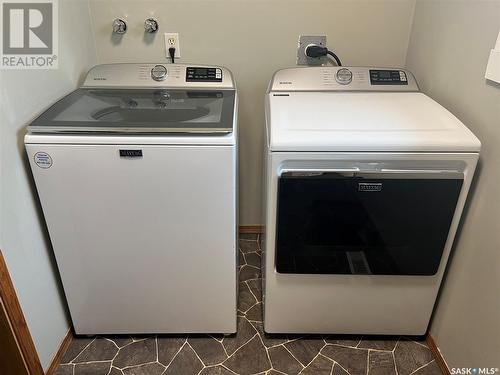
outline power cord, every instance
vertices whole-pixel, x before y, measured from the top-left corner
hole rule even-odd
[[[313,58],[317,58],[328,55],[332,57],[335,61],[337,65],[338,66],[342,66],[342,64],[340,60],[336,54],[325,47],[320,46],[311,44],[306,47],[305,52],[306,56]]]
[[[172,64],[176,63],[175,62],[175,53],[176,49],[175,47],[171,47],[168,49]]]

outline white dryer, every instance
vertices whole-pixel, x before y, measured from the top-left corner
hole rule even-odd
[[[218,66],[134,64],[99,65],[89,72],[83,86],[56,103],[29,126],[25,144],[61,277],[75,331],[79,334],[165,333],[232,333],[236,331],[237,177],[237,97],[233,78],[228,70]]]
[[[313,333],[421,335],[426,332],[479,155],[480,142],[456,117],[429,97],[421,93],[412,74],[403,69],[316,67],[279,70],[273,77],[266,100],[267,146],[265,158],[265,210],[266,236],[264,243],[264,329],[271,333]]]

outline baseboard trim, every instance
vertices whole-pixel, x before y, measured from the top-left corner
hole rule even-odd
[[[72,340],[73,336],[72,330],[70,326],[65,336],[61,342],[58,349],[52,359],[45,373],[47,375],[54,375],[60,363],[62,357],[68,348]]]
[[[10,277],[5,260],[0,249],[0,296],[2,300],[15,337],[29,373],[32,375],[42,375],[43,371],[37,352],[25,319],[11,278]]]
[[[260,234],[264,233],[264,226],[262,225],[240,225],[239,228],[239,233],[250,234]]]
[[[440,369],[443,375],[451,375],[448,367],[442,355],[433,338],[430,333],[427,333],[426,338],[426,340],[427,344],[434,356],[436,363]]]

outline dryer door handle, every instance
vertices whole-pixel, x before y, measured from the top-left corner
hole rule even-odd
[[[370,170],[361,170],[358,168],[343,168],[338,169],[285,169],[280,172],[279,177],[282,178],[305,177],[321,177],[325,178],[330,177],[346,177],[374,179],[464,179],[464,174],[462,171],[454,170],[414,170],[392,169]]]

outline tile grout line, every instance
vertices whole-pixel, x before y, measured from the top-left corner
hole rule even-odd
[[[432,359],[431,361],[423,365],[416,369],[408,375],[416,374],[415,373],[421,369],[422,369],[429,365],[436,360]]]
[[[395,374],[398,375],[398,371],[397,369],[396,362],[394,354],[394,352],[391,352],[391,355],[395,371]]]
[[[110,374],[112,369],[117,369],[115,370],[120,371],[123,375],[123,371],[119,368],[115,366],[111,365],[109,374]]]
[[[337,365],[349,375],[350,375],[337,361],[333,360],[332,359],[333,365],[331,371],[331,375],[333,375],[333,372],[335,368],[335,365]]]
[[[399,336],[395,346],[394,347],[392,351],[391,351],[394,364],[394,368],[395,368],[396,375],[399,375],[398,367],[397,366],[395,357],[395,353],[396,349],[398,346],[400,342],[402,336]]]
[[[69,363],[74,363],[74,360],[80,356],[83,352],[84,351],[97,339],[95,338],[83,348]]]
[[[118,350],[119,352],[120,348],[113,340],[112,340],[106,337],[104,337],[104,339],[112,343]]]
[[[77,365],[85,365],[95,363],[107,363],[107,362],[111,363],[113,361],[111,360],[95,360],[93,361],[88,361],[84,362],[74,363],[75,367]]]
[[[261,302],[253,292],[251,287],[248,285],[248,281],[244,281],[244,282],[249,290],[250,290],[250,292],[253,296],[257,302],[257,303]]]
[[[390,352],[390,350],[386,350],[367,348],[361,348],[344,344],[336,343],[337,344],[330,343],[326,343],[326,345],[331,346],[343,347],[344,348],[362,350],[371,350],[381,352]]]
[[[155,339],[156,355],[156,360],[159,364],[159,351],[158,342],[158,338],[156,335]]]
[[[400,340],[399,338],[396,343],[396,344],[391,352],[394,354],[395,351],[399,344]]]
[[[256,335],[259,335],[257,331],[252,337],[243,344],[236,349],[226,360],[227,360],[232,357],[234,356],[234,354],[244,346],[250,342],[253,338],[255,338]]]
[[[236,375],[238,375],[238,374],[226,366],[222,364],[221,367],[222,367],[227,370]]]
[[[392,353],[392,350],[375,349],[373,348],[352,348],[355,349],[362,350],[366,350],[375,352],[386,353]]]
[[[122,349],[118,347],[118,351],[115,354],[111,361],[111,365],[110,372],[112,367],[113,367],[113,363],[116,358],[120,352],[121,350]]]
[[[358,342],[355,347],[356,348],[358,348],[361,343],[363,339],[363,336],[361,336]]]
[[[122,371],[128,369],[132,369],[147,365],[157,363],[164,367],[162,364],[157,361],[148,361],[150,362],[146,362],[133,365],[122,367],[124,368],[121,368]]]
[[[410,336],[407,336],[403,335],[399,337],[407,341],[412,342],[421,346],[428,348],[428,346],[427,345],[422,343],[415,340]]]
[[[370,366],[370,349],[368,349],[367,358],[367,362],[366,366],[367,364],[366,371],[366,375],[368,375]]]
[[[270,367],[272,368],[268,370],[267,369],[266,374],[270,373],[270,371],[274,371],[280,374],[287,375],[288,375],[288,374],[274,368],[275,367]],[[300,372],[299,373],[300,375]]]
[[[172,358],[166,366],[165,372],[168,368],[172,363],[179,353],[184,347],[187,343],[187,336],[184,342]]]
[[[319,354],[318,352],[318,356],[320,356],[332,363],[331,370],[330,368],[330,373],[333,372],[333,368],[335,363],[335,361],[329,358],[322,354],[321,355],[321,350],[324,348],[321,348]],[[312,361],[311,362],[312,364]]]
[[[227,351],[225,346],[224,345],[222,340],[220,343],[222,347],[227,358],[229,358],[229,355]]]
[[[267,347],[264,344],[263,340],[258,331],[257,329],[257,336],[258,336],[261,343],[266,353],[266,355],[268,359],[269,363],[271,367],[271,369],[274,369],[273,361],[272,363]]]
[[[316,355],[305,367],[309,366],[315,359],[321,355],[322,355],[321,352],[326,346],[326,344],[324,344],[318,351],[318,353]]]
[[[280,344],[276,346],[282,346],[302,367],[301,371],[303,371],[303,370],[305,367],[299,359],[295,357],[295,355],[284,345],[287,343],[282,343],[284,344]]]
[[[329,357],[324,354],[321,353],[321,355],[329,359],[334,362],[334,366],[336,363],[340,367],[349,375],[351,374],[340,364],[340,363],[333,359]],[[325,347],[324,345],[320,351],[320,352],[323,351],[324,348],[328,346],[335,346],[332,344],[326,344]],[[350,347],[352,349],[356,349],[351,347]],[[332,367],[332,371],[333,373],[333,369]]]
[[[341,369],[343,370],[349,375],[351,375],[349,371],[340,364],[339,362],[335,361],[336,364],[340,366],[339,367],[343,368]]]

